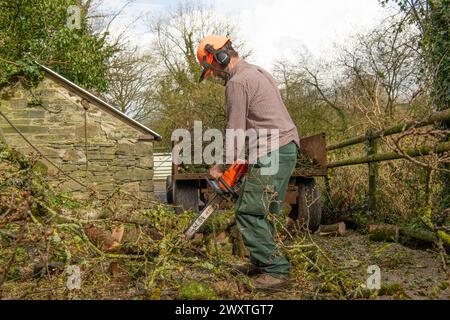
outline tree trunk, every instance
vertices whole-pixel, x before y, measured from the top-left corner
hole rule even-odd
[[[369,228],[369,239],[373,241],[392,241],[397,242],[399,238],[399,229],[398,227],[393,225],[377,224],[378,225],[370,225]]]
[[[320,235],[323,236],[341,236],[345,235],[346,231],[346,226],[344,222],[339,222],[339,223],[331,225],[321,225],[319,229]]]

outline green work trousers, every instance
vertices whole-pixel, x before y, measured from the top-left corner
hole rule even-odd
[[[290,264],[286,258],[281,254],[274,240],[275,232],[275,228],[273,222],[267,218],[270,212],[274,219],[279,218],[280,209],[286,193],[290,177],[294,170],[296,164],[298,151],[297,146],[294,142],[291,142],[268,155],[258,159],[257,164],[250,165],[248,171],[241,193],[236,205],[236,216],[237,226],[243,237],[244,243],[249,251],[251,260],[255,264],[262,268],[264,272],[276,276],[285,276],[289,274]],[[278,155],[278,170],[269,170],[270,166],[274,167],[273,164]],[[268,176],[266,171],[272,171]]]

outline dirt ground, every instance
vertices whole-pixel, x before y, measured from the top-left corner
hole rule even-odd
[[[442,299],[446,300],[450,299],[449,279],[443,270],[440,255],[432,250],[414,250],[395,243],[374,242],[369,241],[367,236],[351,231],[341,237],[301,236],[285,245],[285,249],[293,264],[293,279],[291,288],[279,292],[261,293],[255,292],[248,288],[250,279],[233,271],[231,266],[246,261],[231,254],[231,247],[227,237],[220,235],[212,241],[202,240],[194,246],[185,248],[149,263],[134,261],[113,260],[100,257],[81,262],[82,268],[82,285],[80,290],[68,290],[65,284],[67,276],[64,272],[49,272],[46,276],[30,281],[20,281],[28,277],[32,271],[28,266],[15,271],[16,276],[5,283],[3,289],[3,299],[19,298],[24,299]],[[367,269],[368,265],[378,265],[381,271],[381,290],[369,290],[365,287],[368,276]]]
[[[367,236],[361,235],[353,231],[342,237],[327,238],[316,237],[317,244],[329,253],[331,258],[335,260],[343,267],[348,267],[347,272],[364,284],[368,276],[367,271],[367,265],[379,265],[381,272],[381,283],[385,293],[376,297],[383,299],[401,298],[410,299],[450,299],[449,277],[442,269],[441,256],[434,250],[420,250],[412,249],[396,243],[373,242],[369,240]]]

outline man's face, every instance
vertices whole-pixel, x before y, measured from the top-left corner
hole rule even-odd
[[[213,69],[212,70],[212,74],[216,77],[218,77],[226,81],[227,73],[219,70],[224,70],[224,69],[217,61],[213,60],[212,65],[215,68]]]

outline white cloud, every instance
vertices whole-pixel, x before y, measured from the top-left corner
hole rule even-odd
[[[159,1],[134,0],[124,7],[128,0],[108,0],[103,2],[98,9],[106,13],[116,13],[123,8],[122,12],[116,17],[109,27],[109,31],[113,40],[125,32],[126,39],[133,45],[145,50],[150,44],[153,36],[149,31],[147,18],[150,16],[159,14],[165,10],[164,4]]]
[[[317,58],[332,55],[334,42],[343,42],[355,31],[369,29],[389,13],[380,6],[378,0],[245,0],[209,0],[216,12],[221,16],[228,16],[233,20],[237,20],[240,28],[239,36],[253,52],[252,61],[270,70],[275,60],[281,58],[290,58],[299,50],[308,51]],[[145,12],[157,13],[163,10],[167,10],[175,5],[176,1],[165,2],[161,0],[146,1],[138,0],[126,9],[126,14],[119,19],[113,30],[117,33],[122,28],[134,17]],[[131,32],[134,42],[140,46],[148,45],[151,35],[147,31],[144,21],[140,21]],[[109,8],[115,8],[120,7],[122,0],[109,1]]]
[[[271,67],[275,59],[284,57],[288,58],[298,49],[305,48],[314,56],[318,57],[331,54],[333,42],[342,42],[354,32],[372,26],[387,14],[380,6],[377,0],[322,0],[318,1],[298,0],[274,0],[258,4],[250,8],[244,8],[238,15],[243,37],[253,50],[255,62],[267,68]]]

